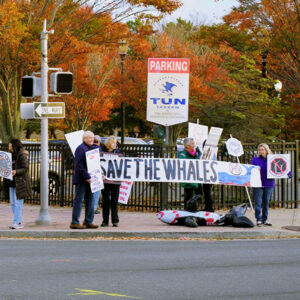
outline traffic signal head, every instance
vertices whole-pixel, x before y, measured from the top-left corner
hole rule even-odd
[[[50,88],[54,93],[59,94],[71,94],[72,92],[72,90],[73,76],[71,72],[54,72],[56,73],[52,73],[50,77]]]
[[[41,96],[41,79],[40,77],[30,76],[25,76],[22,78],[22,82],[21,93],[22,97],[26,98],[30,98],[37,97]]]

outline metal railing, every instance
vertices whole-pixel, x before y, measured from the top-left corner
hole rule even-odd
[[[72,181],[74,166],[74,159],[71,151],[68,145],[64,143],[49,143],[49,205],[72,206],[75,190]],[[178,209],[183,208],[183,196],[184,192],[179,183],[172,183],[134,182],[128,204],[125,206],[120,204],[121,209],[125,209],[139,211],[157,211],[161,209]],[[276,180],[276,186],[270,204],[271,207],[280,207],[291,208],[298,207],[299,201],[299,180],[298,176],[299,160],[299,146],[298,141],[292,142],[273,143],[269,144],[271,149],[275,153],[286,153],[290,154],[293,179],[286,179]],[[212,194],[215,210],[219,209],[228,208],[248,201],[245,187],[218,185],[213,185]],[[132,157],[154,157],[175,158],[177,154],[175,146],[153,145],[120,145],[119,148],[124,155]],[[36,204],[40,204],[40,144],[25,144],[24,147],[29,153],[30,176],[32,181],[33,193],[31,199],[25,199],[25,203]],[[253,144],[243,144],[244,150],[244,154],[240,159],[240,163],[250,163],[251,159],[256,155],[257,145]],[[236,162],[236,158],[228,155],[225,144],[219,144],[218,160]],[[1,192],[0,201],[9,201],[8,196]],[[5,144],[0,144],[0,150],[7,151],[9,145]],[[0,178],[1,187],[3,192],[3,179]]]

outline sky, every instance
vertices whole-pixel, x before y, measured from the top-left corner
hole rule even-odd
[[[176,19],[180,17],[185,20],[193,21],[193,23],[203,23],[207,24],[218,23],[222,21],[222,17],[229,12],[233,6],[237,6],[238,1],[234,0],[221,0],[217,2],[214,0],[182,0],[183,6],[177,10],[170,16],[166,17],[164,20],[165,22],[176,21]]]

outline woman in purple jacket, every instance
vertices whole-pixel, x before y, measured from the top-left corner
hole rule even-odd
[[[257,226],[265,225],[270,226],[273,224],[267,223],[269,202],[274,189],[275,183],[274,179],[267,179],[267,155],[272,154],[272,153],[268,145],[264,143],[258,144],[258,152],[259,156],[252,159],[251,164],[253,165],[260,166],[260,171],[261,177],[262,187],[256,188],[252,188],[255,208],[255,215],[257,222]]]

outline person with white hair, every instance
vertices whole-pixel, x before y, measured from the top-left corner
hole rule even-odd
[[[91,178],[87,170],[86,152],[98,148],[94,143],[94,136],[93,132],[89,131],[85,131],[83,135],[83,142],[76,148],[75,155],[75,168],[73,178],[73,183],[75,186],[75,198],[73,203],[72,216],[72,221],[70,225],[70,229],[83,229],[88,228],[95,229],[100,226],[93,224],[94,216],[94,207],[92,201],[92,193],[90,185],[91,181]],[[82,206],[83,200],[85,200],[85,218],[83,224],[79,222]]]
[[[273,192],[275,184],[275,179],[267,179],[267,156],[272,153],[269,147],[266,143],[262,143],[258,145],[258,157],[254,157],[251,162],[252,165],[260,166],[260,173],[261,177],[262,187],[252,187],[255,210],[255,215],[257,226],[265,225],[269,226],[273,225],[267,221],[268,215],[269,202]]]

